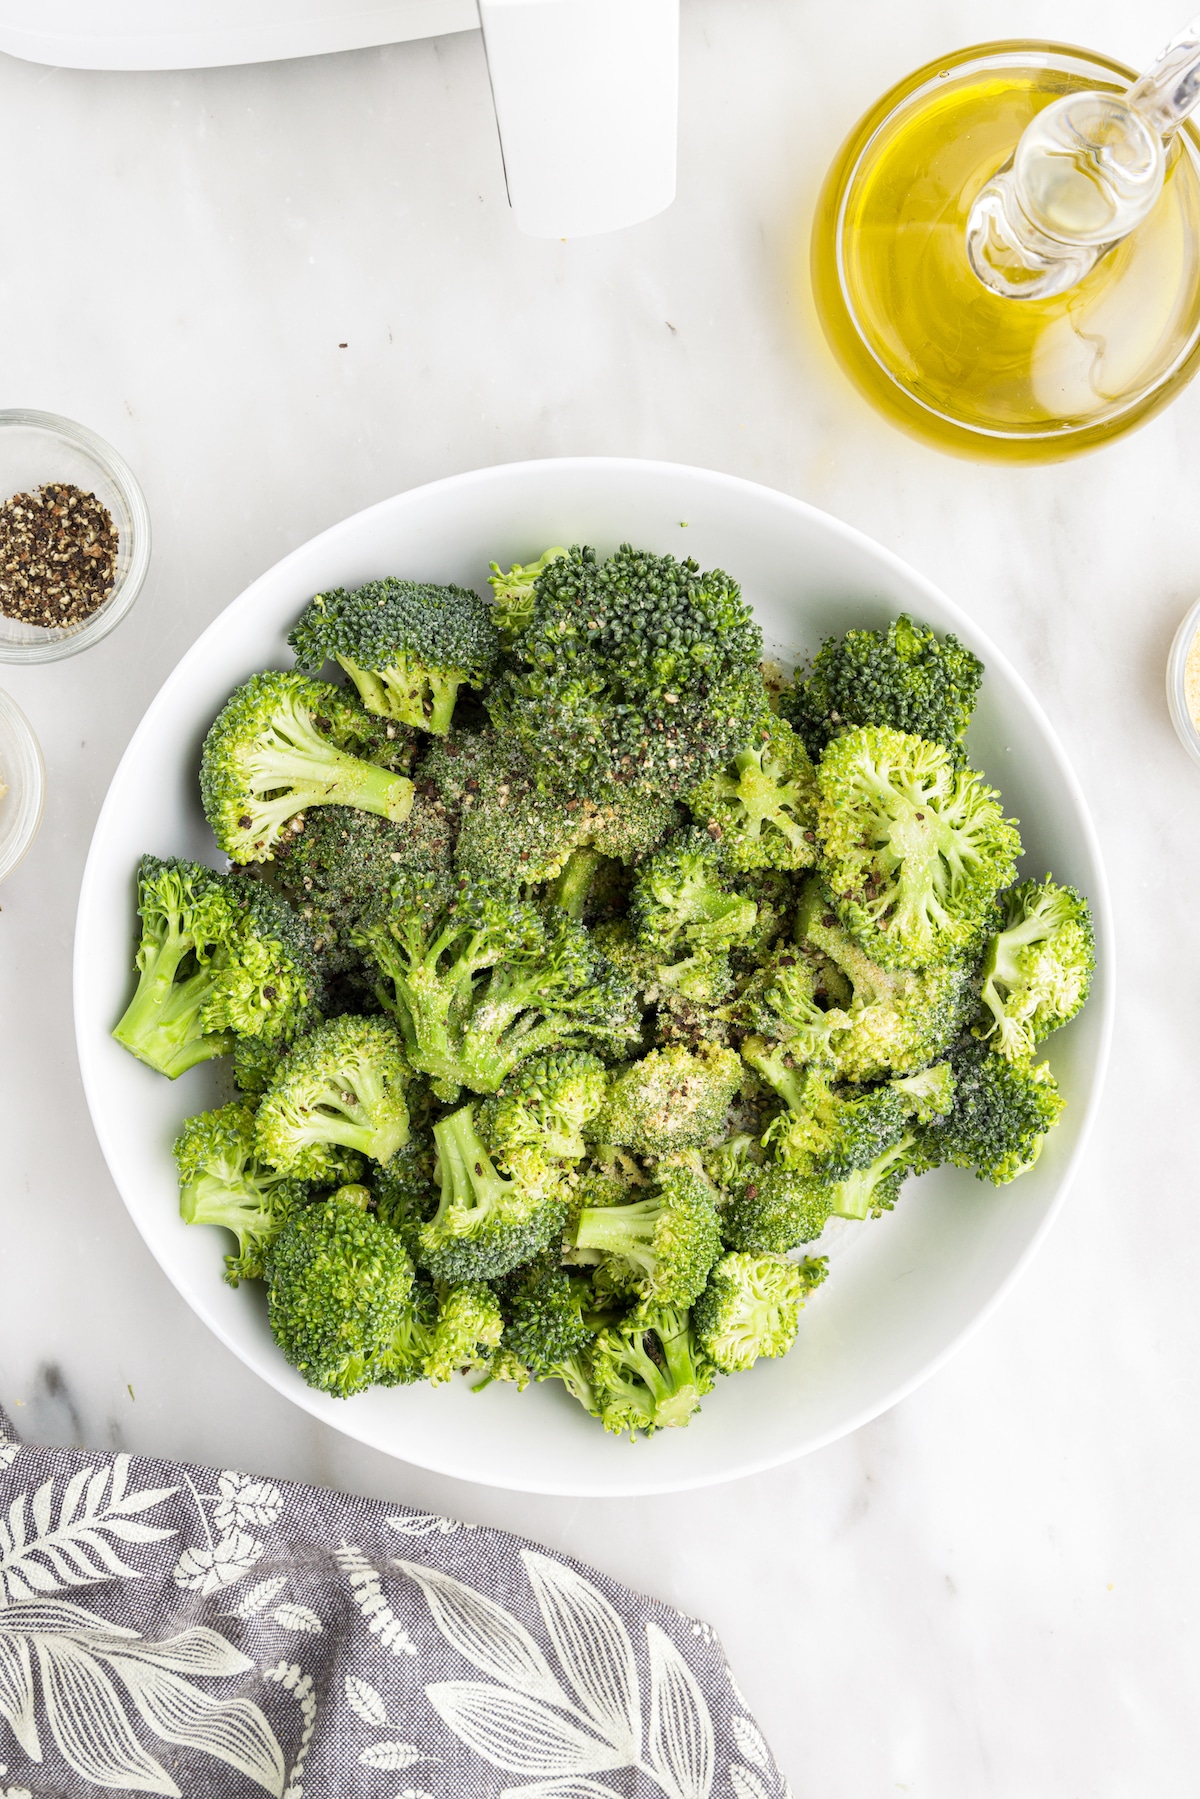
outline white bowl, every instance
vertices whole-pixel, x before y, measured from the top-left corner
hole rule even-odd
[[[83,882],[75,948],[76,1025],[83,1076],[96,1130],[118,1189],[147,1244],[186,1301],[236,1354],[296,1404],[362,1442],[433,1470],[514,1489],[585,1496],[647,1494],[710,1484],[778,1464],[834,1440],[885,1410],[931,1374],[993,1308],[1041,1240],[1062,1201],[1098,1102],[1112,1022],[1112,936],[1101,856],[1079,787],[1043,714],[1015,672],[951,601],[896,558],[846,526],[793,498],[728,476],[668,464],[583,458],[505,465],[451,478],[390,499],[321,534],[260,578],[192,645],[149,708],[116,773],[97,825]],[[588,542],[607,554],[623,541],[726,568],[740,580],[770,641],[804,654],[830,632],[882,623],[902,609],[960,636],[984,657],[988,669],[970,740],[971,758],[1002,787],[1007,810],[1021,819],[1028,873],[1051,871],[1086,892],[1096,912],[1100,965],[1089,1008],[1048,1046],[1069,1107],[1033,1174],[1000,1190],[946,1169],[908,1187],[895,1213],[841,1234],[830,1279],[810,1303],[793,1353],[720,1385],[690,1427],[635,1444],[608,1436],[553,1383],[518,1394],[512,1387],[378,1390],[341,1402],[308,1389],[272,1345],[261,1288],[230,1289],[220,1281],[224,1236],[180,1223],[170,1146],[181,1119],[215,1102],[220,1088],[212,1063],[169,1083],[131,1058],[108,1035],[130,993],[135,865],[143,851],[219,861],[198,803],[197,762],[205,730],[232,688],[258,668],[292,665],[284,635],[312,593],[392,573],[482,588],[489,561],[527,560],[549,542]]]

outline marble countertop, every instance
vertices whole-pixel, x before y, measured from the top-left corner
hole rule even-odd
[[[0,675],[41,736],[50,788],[40,841],[0,895],[0,1061],[5,1172],[0,1187],[0,1397],[30,1437],[135,1448],[323,1482],[513,1528],[582,1557],[713,1622],[798,1794],[830,1799],[1122,1799],[1196,1792],[1200,1579],[1194,1522],[1200,1368],[1196,896],[1200,888],[1200,779],[1171,732],[1162,686],[1174,626],[1200,589],[1200,383],[1143,431],[1089,459],[1046,469],[994,469],[946,459],[892,432],[845,386],[820,342],[804,274],[807,230],[819,176],[857,114],[890,82],[945,48],[1021,33],[1079,41],[1143,62],[1181,23],[1173,0],[926,0],[901,10],[878,0],[685,0],[680,190],[671,212],[616,237],[550,244],[517,236],[508,214],[481,46],[476,33],[293,64],[176,75],[91,75],[0,61],[5,228],[0,280],[3,403],[53,409],[87,422],[121,448],[142,477],[154,519],[155,557],[146,591],[122,629],[83,658]],[[867,1429],[790,1467],[711,1491],[637,1502],[553,1501],[454,1483],[358,1447],[294,1409],[241,1366],[185,1309],[136,1236],[99,1155],[76,1072],[69,983],[74,904],[92,826],[113,769],[144,707],[187,644],[249,580],[318,529],[410,484],[495,461],[578,451],[704,463],[786,489],[867,531],[943,585],[1008,651],[1047,709],[1082,780],[1109,862],[1121,950],[1119,1022],[1105,1110],[1069,1204],[1039,1258],[995,1317],[933,1381]]]

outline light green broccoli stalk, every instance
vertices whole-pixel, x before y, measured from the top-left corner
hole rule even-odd
[[[711,776],[687,797],[687,804],[696,819],[720,842],[728,867],[740,870],[767,868],[794,870],[810,867],[816,859],[816,790],[814,769],[802,743],[785,721],[770,714],[756,742],[737,753],[729,767]]]
[[[197,1063],[232,1051],[240,1034],[277,1044],[288,1041],[312,1020],[319,985],[314,946],[304,923],[283,901],[256,884],[218,874],[194,862],[143,857],[138,872],[138,907],[142,927],[136,962],[139,977],[135,994],[113,1033],[117,1041],[158,1072],[174,1078]]]
[[[265,1250],[294,1213],[308,1202],[310,1189],[306,1183],[284,1176],[261,1160],[255,1148],[254,1108],[242,1102],[234,1102],[187,1120],[173,1147],[180,1178],[180,1213],[185,1223],[219,1226],[236,1235],[238,1252],[225,1256],[226,1280],[235,1288],[244,1279],[263,1279]]]
[[[686,1308],[645,1305],[614,1326],[602,1330],[594,1341],[591,1358],[592,1384],[595,1402],[606,1430],[618,1435],[652,1435],[656,1429],[685,1427],[714,1383],[715,1371],[697,1340]]]
[[[716,1368],[727,1375],[749,1369],[760,1358],[782,1357],[792,1346],[799,1330],[799,1315],[809,1295],[825,1278],[828,1263],[822,1258],[793,1262],[778,1256],[731,1252],[722,1257],[712,1270],[706,1288],[692,1309],[692,1322],[699,1345]]]
[[[319,1179],[337,1175],[346,1168],[345,1150],[386,1164],[408,1138],[409,1118],[404,1092],[411,1078],[399,1035],[389,1021],[375,1017],[342,1016],[326,1022],[300,1041],[287,1056],[261,1101],[255,1122],[258,1153],[276,1168],[301,1178]]]
[[[715,1206],[716,1193],[700,1168],[681,1162],[660,1164],[645,1197],[623,1204],[582,1208],[571,1237],[576,1249],[601,1251],[606,1269],[615,1279],[617,1289],[629,1288],[648,1300],[687,1307],[698,1296],[720,1251],[720,1235]]]
[[[1044,882],[1024,881],[1001,897],[1002,928],[989,940],[982,969],[982,1002],[990,1016],[975,1028],[977,1036],[994,1039],[994,1047],[1011,1060],[1025,1060],[1043,1037],[1071,1020],[1086,1002],[1095,965],[1095,940],[1088,903],[1076,889],[1056,885],[1048,875]]]
[[[205,739],[201,764],[201,794],[205,813],[221,848],[238,864],[267,861],[282,831],[312,806],[347,805],[402,823],[411,810],[414,790],[410,779],[362,758],[354,750],[372,741],[376,733],[364,714],[340,689],[293,672],[269,671],[252,676],[226,703]]]
[[[561,1230],[566,1209],[566,1193],[548,1171],[540,1181],[506,1178],[498,1172],[478,1131],[473,1106],[467,1105],[439,1121],[434,1128],[439,1160],[441,1198],[435,1214],[416,1234],[418,1259],[438,1279],[457,1285],[495,1279],[541,1252]]]
[[[304,668],[318,672],[327,658],[337,662],[349,675],[368,711],[438,735],[448,732],[460,685],[482,686],[492,677],[499,655],[499,639],[491,607],[472,591],[387,578],[367,583],[350,593],[341,588],[315,596],[287,640]]]
[[[977,773],[956,767],[948,751],[928,741],[887,728],[865,726],[830,743],[818,768],[820,834],[825,874],[838,917],[872,958],[887,967],[917,969],[962,958],[980,947],[998,890],[1011,881],[1021,846],[1015,825],[1001,816],[997,795]]]
[[[509,644],[527,628],[532,618],[535,592],[538,579],[550,564],[568,554],[566,548],[555,546],[544,551],[540,558],[527,565],[514,564],[506,573],[496,561],[491,562],[489,580],[494,596],[493,614],[495,623],[505,643]]]
[[[413,1266],[397,1235],[365,1209],[370,1197],[365,1187],[342,1188],[325,1203],[305,1208],[293,1216],[270,1245],[266,1257],[269,1320],[274,1339],[288,1361],[312,1387],[344,1398],[377,1382],[397,1378],[396,1370],[405,1360],[407,1342],[413,1331],[418,1300]]]

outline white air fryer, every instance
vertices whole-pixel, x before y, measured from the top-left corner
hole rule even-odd
[[[112,70],[184,69],[301,57],[482,27],[510,200],[518,227],[534,236],[567,238],[613,231],[665,210],[674,197],[678,71],[678,0],[53,0],[0,0],[0,51],[52,66]]]

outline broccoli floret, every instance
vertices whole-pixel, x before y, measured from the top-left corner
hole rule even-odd
[[[302,1039],[288,1055],[260,1102],[255,1126],[258,1153],[280,1170],[301,1178],[322,1179],[345,1169],[345,1149],[384,1164],[408,1138],[409,1118],[404,1092],[411,1077],[395,1027],[384,1019],[344,1016],[326,1022]]]
[[[715,1206],[716,1193],[700,1168],[681,1162],[660,1164],[645,1196],[626,1204],[583,1208],[574,1227],[573,1242],[578,1249],[599,1251],[617,1278],[618,1288],[631,1287],[646,1299],[673,1305],[689,1305],[703,1289],[709,1270],[720,1253],[720,1237]]]
[[[729,868],[797,870],[811,866],[816,859],[816,790],[814,769],[801,741],[784,720],[771,713],[752,746],[739,751],[729,766],[713,775],[687,796],[687,804],[696,819],[720,842]]]
[[[535,905],[492,883],[463,881],[449,890],[427,877],[402,877],[394,889],[392,908],[385,920],[362,935],[360,941],[385,978],[378,998],[398,1019],[412,1066],[433,1077],[437,1096],[452,1102],[463,1085],[482,1093],[495,1092],[521,1061],[552,1048],[597,1045],[614,1054],[638,1037],[639,1014],[634,991],[597,952],[586,931],[562,915],[547,917]]]
[[[232,1052],[239,1034],[285,1042],[311,1020],[319,986],[314,947],[305,925],[285,903],[256,885],[218,874],[196,863],[145,856],[138,870],[138,909],[143,927],[135,961],[139,977],[135,994],[112,1035],[146,1064],[173,1079],[201,1061]]]
[[[348,805],[402,823],[411,811],[414,784],[406,777],[362,758],[354,751],[374,735],[366,715],[336,688],[292,672],[269,671],[255,675],[233,693],[210,729],[201,754],[201,794],[205,813],[221,848],[238,864],[268,861],[281,832],[301,813],[320,805]]]
[[[761,633],[735,584],[720,571],[702,575],[696,565],[623,548],[602,564],[591,549],[575,549],[551,562],[537,580],[529,622],[512,643],[513,667],[501,677],[487,699],[496,726],[524,746],[546,783],[605,799],[613,786],[639,788],[667,797],[688,792],[754,740],[767,708],[758,663],[762,653]]]
[[[800,1312],[810,1292],[825,1278],[828,1263],[822,1258],[795,1263],[778,1256],[733,1252],[725,1254],[712,1270],[706,1288],[693,1308],[692,1321],[697,1339],[706,1356],[720,1372],[731,1374],[749,1369],[760,1357],[773,1358],[786,1354],[797,1338]]]
[[[1057,886],[1048,875],[1043,882],[1025,881],[1000,897],[1001,927],[988,943],[982,970],[982,1000],[988,1014],[975,1029],[979,1037],[994,1038],[994,1047],[1012,1060],[1026,1060],[1039,1040],[1074,1018],[1086,1001],[1095,964],[1095,940],[1088,903],[1075,888]]]
[[[500,1343],[505,1324],[496,1297],[488,1286],[477,1283],[452,1287],[440,1298],[432,1343],[423,1364],[426,1377],[434,1386],[448,1381],[456,1371],[486,1366]]]
[[[956,1082],[953,1107],[948,1116],[927,1126],[924,1136],[931,1154],[941,1160],[976,1172],[978,1178],[1001,1186],[1032,1169],[1042,1149],[1046,1133],[1057,1123],[1065,1104],[1048,1063],[1014,1062],[972,1040],[955,1048],[951,1058]]]
[[[235,1085],[241,1095],[256,1098],[264,1092],[274,1078],[290,1046],[261,1037],[238,1037],[235,1042],[233,1052],[233,1070]]]
[[[537,580],[552,562],[567,555],[567,550],[559,545],[548,549],[533,563],[526,565],[515,564],[505,573],[496,562],[490,563],[489,583],[494,595],[493,619],[504,643],[508,645],[527,628],[532,618],[535,591]]]
[[[773,1160],[758,1168],[748,1164],[742,1177],[732,1179],[728,1190],[729,1196],[719,1215],[721,1233],[725,1243],[735,1250],[755,1254],[782,1254],[819,1238],[833,1213],[834,1187],[803,1169],[793,1168]]]
[[[648,958],[656,984],[702,1003],[712,1003],[722,998],[730,980],[729,949],[754,931],[758,915],[755,902],[730,889],[717,845],[707,832],[697,829],[679,835],[652,856],[635,880],[628,913],[640,948]]]
[[[1011,880],[1021,845],[1015,825],[1000,814],[997,795],[975,772],[956,767],[945,748],[886,727],[867,726],[832,741],[818,766],[819,812],[825,871],[838,917],[872,958],[888,967],[917,969],[967,956],[981,944],[997,891]]]
[[[758,1040],[764,1038],[784,1043],[793,1066],[811,1061],[834,1062],[834,1046],[848,1025],[848,1013],[838,1008],[823,1008],[817,1001],[817,976],[811,963],[791,944],[781,946],[746,982],[734,1000],[721,1010],[721,1015],[752,1033],[751,1056],[756,1053]]]
[[[437,1211],[418,1233],[419,1259],[438,1278],[456,1285],[496,1279],[542,1251],[561,1229],[566,1209],[566,1193],[551,1175],[536,1183],[500,1175],[477,1129],[473,1105],[466,1105],[434,1126],[439,1159],[441,1194]]]
[[[567,1273],[551,1250],[518,1269],[500,1283],[500,1304],[504,1319],[503,1345],[512,1365],[498,1371],[498,1378],[517,1378],[521,1385],[530,1380],[558,1379],[588,1412],[597,1412],[588,1353],[597,1328],[585,1315],[593,1299],[587,1277]]]
[[[386,905],[389,889],[403,870],[450,874],[455,835],[448,815],[418,789],[409,816],[402,824],[346,806],[323,806],[298,816],[277,841],[268,867],[272,883],[284,889],[311,928],[326,966],[340,967],[358,960],[352,945],[352,932],[363,928]]]
[[[716,1373],[697,1341],[687,1310],[678,1307],[650,1306],[640,1307],[625,1320],[598,1333],[591,1355],[592,1382],[597,1409],[606,1429],[615,1434],[652,1435],[655,1429],[686,1426],[713,1385]]]
[[[492,607],[472,591],[453,586],[436,586],[388,578],[367,583],[352,592],[339,589],[315,596],[287,639],[302,667],[317,672],[328,658],[338,663],[350,677],[368,711],[440,735],[448,731],[460,685],[482,686],[492,677],[499,655],[499,639]]]
[[[903,614],[882,630],[851,630],[840,638],[826,638],[813,661],[810,677],[782,695],[779,709],[789,718],[812,756],[819,757],[829,739],[860,725],[886,726],[939,743],[958,760],[984,671],[982,663],[951,634],[940,641],[930,627],[916,624]]]
[[[798,909],[796,935],[803,950],[820,966],[833,965],[845,978],[850,991],[842,1006],[827,1011],[829,1053],[840,1078],[865,1082],[889,1073],[906,1076],[946,1053],[976,1005],[977,986],[970,963],[942,962],[921,970],[883,967],[869,956],[838,922],[829,893],[815,880],[808,884]]]
[[[786,1053],[777,1046],[761,1046],[748,1040],[742,1054],[785,1100],[785,1109],[771,1122],[762,1140],[783,1164],[826,1181],[839,1181],[856,1169],[864,1169],[906,1132],[908,1116],[905,1106],[890,1086],[859,1090],[834,1090],[829,1070],[812,1064],[800,1072],[787,1066]]]
[[[692,1147],[706,1147],[718,1143],[724,1133],[727,1112],[745,1078],[737,1052],[706,1042],[693,1050],[680,1043],[653,1050],[639,1061],[615,1071],[605,1103],[587,1127],[587,1134],[594,1142],[617,1145],[640,1154],[661,1156]]]
[[[325,1203],[307,1207],[291,1218],[268,1248],[266,1257],[270,1326],[277,1345],[310,1386],[343,1398],[380,1380],[396,1379],[418,1319],[413,1266],[398,1237],[367,1210],[365,1188],[342,1188]]]
[[[830,1215],[857,1220],[880,1216],[883,1211],[893,1209],[905,1180],[910,1174],[922,1172],[935,1165],[936,1159],[928,1153],[923,1136],[911,1126],[867,1165],[853,1168],[840,1179],[830,1183]]]
[[[919,1124],[927,1124],[949,1113],[953,1107],[956,1082],[952,1063],[948,1060],[933,1065],[912,1075],[892,1080],[890,1084],[912,1118]]]
[[[264,1251],[291,1216],[309,1201],[308,1184],[286,1177],[264,1163],[255,1151],[254,1108],[241,1102],[234,1102],[187,1120],[173,1147],[180,1178],[180,1213],[185,1223],[220,1226],[232,1232],[238,1239],[237,1254],[225,1256],[226,1280],[235,1288],[241,1280],[264,1278]]]
[[[609,1082],[603,1062],[589,1052],[564,1050],[531,1059],[520,1066],[494,1097],[480,1108],[481,1131],[494,1152],[502,1154],[516,1148],[534,1148],[548,1157],[575,1161],[587,1154],[583,1132],[603,1107]]]

